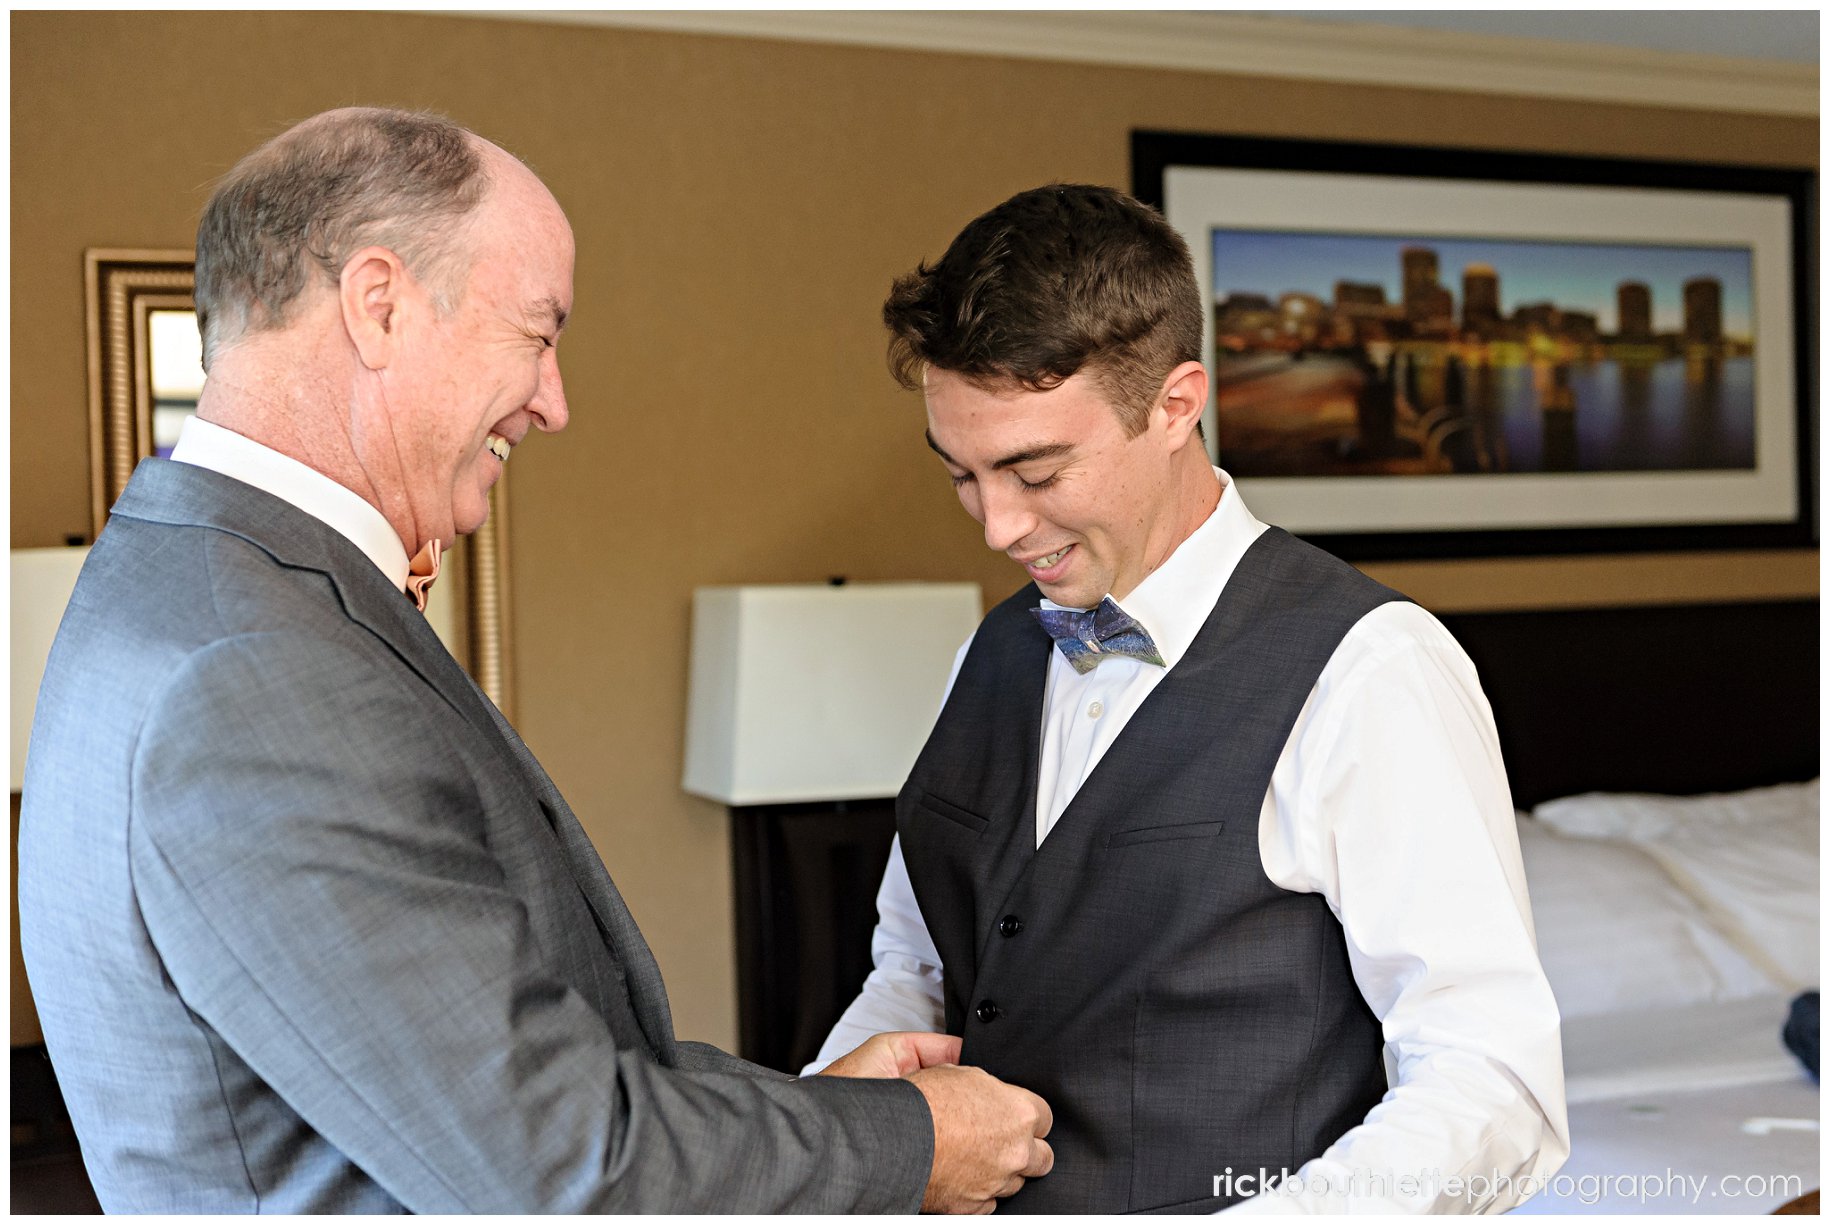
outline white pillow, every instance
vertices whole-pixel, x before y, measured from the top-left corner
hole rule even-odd
[[[1630,844],[1566,838],[1530,819],[1520,819],[1518,829],[1541,961],[1563,1016],[1577,1017],[1745,998],[1774,992],[1779,986],[1712,925],[1699,907],[1656,862]]]
[[[1729,794],[1682,797],[1590,794],[1542,804],[1533,815],[1558,829],[1588,838],[1613,838],[1632,845],[1656,861],[1746,956],[1783,987],[1795,991],[1819,985],[1819,850],[1818,781]]]
[[[1533,809],[1531,816],[1560,833],[1581,837],[1641,840],[1661,837],[1689,827],[1730,825],[1751,826],[1804,817],[1815,819],[1819,810],[1819,781],[1814,779],[1807,782],[1783,784],[1737,792],[1688,796],[1593,792],[1545,802]]]

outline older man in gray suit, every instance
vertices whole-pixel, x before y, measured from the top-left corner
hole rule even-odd
[[[50,658],[29,756],[20,849],[22,942],[44,1028],[102,1205],[113,1211],[986,1210],[1052,1164],[1042,1099],[956,1063],[958,1042],[932,1034],[876,1037],[838,1064],[839,1077],[792,1080],[674,1036],[662,979],[638,929],[563,798],[514,732],[445,651],[419,612],[442,546],[484,522],[489,487],[530,430],[559,431],[568,416],[553,350],[572,302],[573,237],[546,188],[512,156],[439,118],[353,109],[312,118],[243,159],[214,193],[199,231],[197,300],[209,382],[174,459],[142,464],[93,550]]]

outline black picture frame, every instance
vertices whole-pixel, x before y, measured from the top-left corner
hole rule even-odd
[[[1785,320],[1760,320],[1759,335],[1784,334],[1791,351],[1781,359],[1790,387],[1789,404],[1762,404],[1761,412],[1782,413],[1791,427],[1790,454],[1762,469],[1768,478],[1783,470],[1794,483],[1793,514],[1730,523],[1703,512],[1694,521],[1602,523],[1566,526],[1458,526],[1456,521],[1388,528],[1370,522],[1366,531],[1286,523],[1274,512],[1260,514],[1349,561],[1614,552],[1808,548],[1817,546],[1816,489],[1817,421],[1816,172],[1806,170],[1684,162],[1541,155],[1463,148],[1285,139],[1138,129],[1131,135],[1132,191],[1137,198],[1160,209],[1186,234],[1212,234],[1205,218],[1176,216],[1168,185],[1176,168],[1340,176],[1393,190],[1414,190],[1427,201],[1433,184],[1590,188],[1626,188],[1643,193],[1655,216],[1660,193],[1707,193],[1784,203],[1784,250],[1769,250],[1768,259],[1782,258],[1791,275]],[[1240,481],[1248,502],[1258,509],[1252,485],[1265,489],[1264,478]],[[1377,477],[1372,480],[1416,482],[1442,481],[1440,476]],[[1427,217],[1407,219],[1406,226],[1425,235],[1432,233]],[[1209,298],[1207,359],[1212,362],[1213,309]],[[1580,481],[1598,474],[1566,473],[1553,479]],[[1207,270],[1208,262],[1197,252],[1197,268]]]

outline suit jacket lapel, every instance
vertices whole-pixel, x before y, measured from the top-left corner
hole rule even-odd
[[[267,552],[280,565],[317,571],[329,578],[347,615],[370,630],[460,714],[484,727],[490,720],[477,702],[462,670],[415,607],[390,583],[355,545],[327,525],[277,497],[207,469],[158,459],[143,459],[111,513],[152,522],[210,527],[238,537]]]
[[[999,706],[1000,711],[1014,712],[1020,734],[1022,772],[1010,805],[997,804],[993,822],[1003,822],[1002,838],[995,853],[988,856],[989,881],[985,896],[1004,902],[1026,876],[1038,853],[1035,835],[1044,697],[1054,644],[1052,639],[1028,611],[1040,600],[1040,590],[1032,582],[1008,601],[1021,610],[1011,617],[1011,633],[998,639],[1000,654],[993,664],[999,693],[1009,695]],[[979,952],[982,960],[997,930],[995,925],[987,924]]]
[[[279,498],[207,469],[156,459],[142,460],[112,513],[148,521],[219,529],[261,548],[282,565],[315,570],[330,578],[350,619],[367,627],[469,723],[498,733],[487,738],[504,768],[518,771],[539,800],[552,827],[568,869],[626,975],[637,1018],[657,1055],[670,1061],[674,1043],[671,1016],[658,966],[595,850],[560,793],[509,724],[453,658],[422,615],[350,541],[320,521]]]

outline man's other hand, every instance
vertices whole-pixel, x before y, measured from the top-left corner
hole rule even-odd
[[[935,1134],[933,1162],[922,1207],[927,1212],[991,1213],[998,1199],[1014,1194],[1029,1179],[1047,1174],[1053,1165],[1053,1152],[1045,1140],[1052,1126],[1052,1113],[1045,1100],[1027,1090],[1001,1082],[981,1069],[942,1064],[917,1071],[908,1078],[924,1093],[931,1112]]]
[[[903,1078],[925,1068],[945,1064],[957,1064],[961,1047],[961,1038],[945,1034],[912,1031],[877,1034],[851,1052],[835,1060],[818,1074],[823,1075],[859,1078]]]

